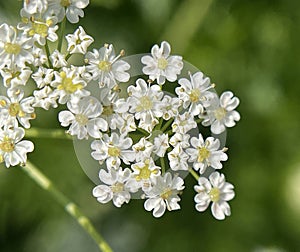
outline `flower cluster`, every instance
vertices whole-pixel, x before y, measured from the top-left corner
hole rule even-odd
[[[28,152],[32,152],[34,148],[32,141],[23,140],[26,130],[31,127],[30,121],[36,118],[35,108],[50,109],[65,104],[65,110],[59,112],[58,117],[61,126],[67,127],[67,133],[80,140],[91,139],[91,157],[99,162],[99,178],[102,183],[93,188],[93,195],[101,203],[112,201],[117,208],[135,198],[145,199],[144,208],[156,217],[162,216],[165,212],[180,209],[180,196],[184,188],[184,177],[188,174],[193,175],[199,184],[194,187],[196,192],[195,201],[197,211],[204,211],[211,203],[212,215],[218,219],[223,219],[230,214],[230,208],[227,202],[234,197],[233,186],[225,181],[224,175],[219,173],[228,157],[218,137],[229,127],[233,127],[240,118],[239,113],[235,110],[240,100],[227,90],[219,97],[214,89],[215,85],[200,71],[192,73],[185,69],[185,62],[180,55],[171,55],[171,45],[166,41],[152,47],[151,54],[136,56],[143,66],[141,74],[146,77],[134,80],[130,71],[132,66],[124,59],[124,49],[117,55],[112,44],[106,44],[102,47],[90,50],[90,46],[95,40],[80,26],[72,33],[60,38],[57,34],[57,29],[62,30],[65,22],[77,23],[84,14],[83,9],[89,4],[88,0],[37,0],[24,2],[24,6],[20,12],[22,19],[16,27],[5,24],[0,25],[0,72],[3,82],[4,95],[0,95],[0,162],[5,162],[7,167],[26,163]],[[84,59],[81,65],[73,65],[68,62],[72,54],[82,54]],[[199,128],[208,126],[213,135],[206,136]],[[30,94],[26,85],[31,82],[36,86]],[[63,38],[67,45],[66,50],[61,51]],[[171,94],[168,90],[175,90]],[[50,51],[49,42],[52,46]]]

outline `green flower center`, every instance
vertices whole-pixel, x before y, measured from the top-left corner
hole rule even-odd
[[[113,114],[114,113],[113,106],[112,104],[108,106],[103,106],[103,108],[102,115],[107,116],[109,116]]]
[[[33,35],[37,34],[43,37],[47,37],[48,35],[48,31],[49,27],[52,23],[52,21],[50,20],[45,23],[44,21],[37,20],[33,20],[32,24],[32,28],[29,32],[30,37],[31,36],[35,36]]]
[[[162,70],[165,70],[168,65],[168,61],[164,58],[160,58],[159,60],[158,58],[158,68]]]
[[[25,115],[25,113],[23,112],[19,103],[11,103],[8,109],[8,111],[10,115],[10,116],[14,117],[19,116],[21,117]]]
[[[82,114],[77,114],[75,117],[75,119],[79,124],[83,126],[87,124],[88,120],[88,117]]]
[[[214,116],[215,114],[216,119],[220,121],[221,120],[225,117],[227,112],[224,108],[221,107],[219,108],[214,111]]]
[[[2,142],[0,142],[0,150],[2,150],[4,152],[11,152],[13,151],[15,147],[13,139],[9,138],[10,137],[5,136]]]
[[[200,163],[204,161],[205,159],[209,158],[210,154],[210,152],[206,147],[202,147],[198,149],[198,162],[200,162]]]
[[[149,97],[147,96],[142,96],[140,99],[140,103],[137,107],[137,112],[144,111],[144,110],[148,110],[152,109],[153,105],[153,103]]]
[[[122,192],[124,189],[124,184],[119,182],[118,182],[113,185],[111,187],[112,192],[117,193]]]
[[[209,196],[211,200],[211,201],[215,202],[219,201],[220,197],[220,192],[219,188],[212,188],[210,192],[209,191]]]
[[[98,65],[98,67],[101,71],[108,72],[111,70],[111,63],[107,61],[100,61]]]
[[[191,102],[195,103],[199,101],[200,94],[200,90],[198,89],[193,89],[189,95]]]
[[[139,169],[139,174],[135,176],[135,178],[137,181],[150,179],[150,177],[152,173],[155,174],[157,173],[157,170],[155,170],[151,171],[149,167],[149,160],[146,160],[145,163],[146,164],[142,167],[137,167],[138,171]]]
[[[19,44],[13,43],[8,43],[10,42],[6,43],[5,42],[4,48],[5,52],[9,54],[19,55],[17,54],[19,54],[21,50],[21,46]]]

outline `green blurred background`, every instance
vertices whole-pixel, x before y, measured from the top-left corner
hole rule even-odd
[[[223,170],[228,180],[235,185],[236,197],[231,203],[232,216],[223,221],[216,221],[208,211],[201,213],[194,210],[193,178],[186,178],[186,189],[182,197],[182,210],[166,213],[161,219],[155,219],[152,214],[144,210],[142,201],[134,200],[119,210],[110,204],[100,206],[91,195],[93,184],[84,173],[76,158],[71,141],[50,139],[33,139],[36,147],[35,152],[29,155],[29,159],[54,181],[62,191],[78,204],[116,251],[134,252],[139,251],[225,251],[253,251],[257,252],[300,251],[300,103],[299,99],[300,83],[300,61],[299,57],[300,31],[300,2],[296,0],[189,0],[185,1],[165,0],[93,0],[85,11],[86,16],[79,24],[97,40],[91,47],[99,48],[105,43],[113,43],[118,51],[125,48],[127,55],[148,52],[153,44],[166,40],[171,42],[173,53],[183,55],[185,59],[199,68],[217,84],[216,90],[220,93],[230,89],[242,100],[238,110],[243,117],[235,128],[228,130],[227,142],[229,157]],[[0,251],[67,252],[97,251],[95,244],[49,195],[42,190],[17,167],[8,169],[0,165]],[[15,24],[21,1],[0,1],[0,21]],[[47,128],[57,128],[57,111],[47,112],[39,111],[33,126]],[[68,25],[68,31],[72,32],[77,25]]]

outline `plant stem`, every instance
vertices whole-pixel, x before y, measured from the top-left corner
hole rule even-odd
[[[137,131],[141,132],[144,136],[148,136],[149,134],[150,133],[145,130],[137,127]]]
[[[57,49],[60,53],[62,49],[62,47],[63,41],[65,28],[66,24],[66,19],[65,17],[61,23],[60,30],[59,40]]]
[[[191,175],[198,181],[200,177],[192,168],[190,168],[188,169]]]
[[[45,48],[48,60],[48,63],[50,68],[53,68],[52,61],[51,63],[50,56],[50,52],[49,45],[47,40],[46,38]]]
[[[88,218],[85,216],[83,214],[77,205],[68,199],[62,192],[58,190],[48,178],[34,165],[30,162],[28,160],[26,166],[21,167],[21,169],[42,188],[50,194],[60,205],[64,207],[65,211],[74,218],[77,222],[90,237],[94,239],[98,246],[101,251],[106,252],[112,252],[112,250],[104,239],[96,230]]]
[[[160,157],[160,162],[161,166],[162,174],[165,174],[165,162],[163,157]]]
[[[163,127],[161,129],[162,132],[166,132],[164,131],[173,123],[174,119],[173,118],[171,119],[165,123]]]
[[[72,136],[68,135],[64,130],[60,129],[49,129],[35,128],[31,128],[27,130],[26,131],[26,137],[37,138],[46,138],[63,139],[67,139],[71,140],[73,139]]]

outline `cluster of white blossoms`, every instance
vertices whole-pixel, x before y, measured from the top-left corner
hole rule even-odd
[[[228,157],[226,153],[227,148],[222,147],[218,135],[224,132],[229,127],[233,127],[240,118],[239,113],[235,110],[240,100],[227,90],[219,97],[214,89],[215,85],[201,72],[183,72],[185,63],[181,56],[171,55],[171,45],[166,41],[152,47],[151,53],[138,57],[143,66],[140,75],[145,77],[134,80],[130,73],[131,66],[126,60],[123,49],[116,55],[113,45],[108,44],[96,49],[88,49],[95,40],[80,26],[72,33],[60,38],[57,34],[58,29],[62,30],[66,21],[77,23],[84,14],[83,9],[89,4],[89,0],[26,0],[21,11],[21,22],[15,26],[4,24],[0,25],[0,71],[2,79],[0,102],[0,162],[4,162],[7,167],[26,163],[28,152],[32,152],[34,148],[32,141],[23,140],[26,130],[31,127],[30,120],[36,118],[35,108],[49,109],[65,105],[65,109],[59,112],[58,117],[61,126],[66,127],[69,134],[80,140],[91,139],[91,157],[99,162],[99,178],[102,183],[93,188],[93,195],[101,203],[112,201],[115,206],[120,207],[134,198],[144,199],[144,209],[152,212],[154,217],[161,217],[165,212],[180,209],[180,196],[184,188],[184,177],[189,173],[197,180],[195,202],[197,211],[205,211],[211,203],[212,216],[220,220],[231,214],[228,202],[234,197],[233,186],[225,181],[224,175],[219,173]],[[72,54],[82,54],[84,59],[81,65],[73,65],[68,62]],[[203,126],[210,128],[210,132],[215,135],[206,137],[200,130]],[[26,86],[31,82],[36,86],[31,93]],[[66,49],[62,50],[62,39],[65,39]],[[175,91],[169,94],[170,89]]]

